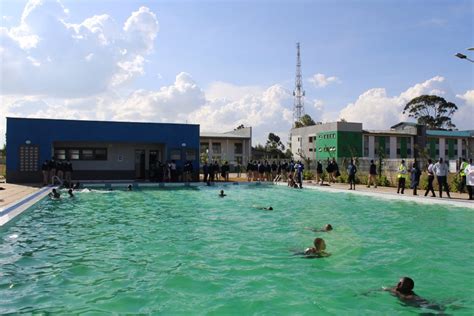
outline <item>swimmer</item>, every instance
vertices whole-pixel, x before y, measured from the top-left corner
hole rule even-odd
[[[320,238],[315,238],[314,241],[314,247],[307,248],[303,251],[305,252],[298,252],[293,254],[296,255],[302,255],[306,258],[318,258],[327,257],[331,255],[330,253],[325,252],[326,246],[324,239]]]
[[[273,207],[271,206],[267,207],[257,207],[255,208],[261,210],[265,210],[272,211],[273,209]]]
[[[221,190],[219,196],[220,197],[225,197],[226,195],[225,193],[224,195],[224,190]]]
[[[331,224],[326,224],[323,228],[319,229],[316,229],[308,227],[304,228],[310,230],[314,232],[328,232],[333,230],[333,228]]]
[[[77,182],[73,187],[74,190],[78,190],[79,189],[81,185],[80,182]]]
[[[52,198],[54,199],[58,199],[60,198],[60,194],[59,191],[58,193],[56,189],[52,189],[52,193],[51,191],[48,195]]]
[[[69,197],[74,197],[73,190],[71,189],[68,190]]]
[[[132,185],[130,185],[132,184],[128,185],[127,189],[128,191],[132,191],[133,189]]]
[[[413,307],[427,308],[436,310],[441,311],[445,309],[445,307],[440,305],[431,303],[425,299],[424,299],[419,296],[413,291],[414,287],[414,282],[411,278],[407,277],[402,277],[396,286],[391,288],[383,288],[384,291],[388,291],[395,296],[396,296],[402,301],[408,305],[415,306]]]

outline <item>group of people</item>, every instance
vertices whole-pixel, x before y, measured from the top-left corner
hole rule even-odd
[[[208,164],[206,160],[202,168],[203,172],[203,182],[206,182],[209,186],[211,182],[219,181],[220,180],[225,181],[229,181],[229,177],[230,167],[229,163],[226,160],[222,165],[222,166],[216,161],[212,162]]]
[[[189,182],[193,180],[194,168],[192,161],[186,161],[183,165],[182,170],[178,167],[175,160],[172,160],[164,163],[160,161],[156,161],[155,163],[150,163],[150,173],[149,177],[151,181],[158,182],[176,182],[180,180],[180,177],[182,177],[182,181]]]
[[[58,182],[71,183],[73,170],[72,163],[68,160],[63,161],[57,160],[54,157],[49,160],[45,160],[42,165],[41,168],[43,176],[43,185],[55,184],[56,176],[60,181]]]
[[[424,196],[426,196],[431,192],[431,197],[436,197],[433,184],[436,177],[438,185],[438,194],[441,199],[444,191],[449,198],[451,198],[449,185],[447,180],[449,169],[448,163],[441,158],[437,162],[433,162],[430,158],[427,163],[426,172],[428,176],[428,184]],[[417,161],[414,161],[408,169],[405,160],[402,160],[398,168],[397,178],[398,178],[397,194],[404,194],[405,187],[407,178],[410,177],[411,187],[413,190],[413,195],[418,195],[417,190],[419,185],[422,172]],[[474,165],[471,158],[468,163],[466,158],[462,158],[459,169],[459,173],[461,180],[460,192],[465,186],[468,190],[469,200],[473,200],[474,172]]]

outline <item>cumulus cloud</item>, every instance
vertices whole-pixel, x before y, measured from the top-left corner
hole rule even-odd
[[[122,27],[106,14],[93,16],[78,24],[68,23],[69,11],[58,1],[49,1],[31,0],[25,7],[19,25],[9,28],[0,28],[0,41],[2,45],[0,52],[2,63],[0,76],[9,80],[2,80],[1,93],[27,96],[36,95],[67,98],[82,97],[103,92],[111,87],[123,84],[144,73],[145,57],[152,52],[155,39],[158,32],[158,22],[155,14],[145,7],[141,7],[126,20]]]
[[[377,88],[371,89],[361,94],[355,102],[349,104],[339,112],[339,119],[343,118],[349,121],[361,122],[364,123],[364,128],[377,129],[385,129],[401,121],[405,121],[409,118],[402,113],[405,105],[412,99],[425,94],[432,95],[434,94],[439,95],[450,101],[454,101],[454,96],[444,77],[436,76],[432,78],[409,88],[397,96],[389,96],[385,88]],[[466,128],[465,119],[455,114],[452,121],[460,128]],[[469,109],[467,100],[464,104],[458,104],[460,109],[458,113],[463,113]],[[470,90],[466,94],[458,97],[466,100],[470,99]]]
[[[336,83],[340,83],[341,82],[339,78],[335,76],[327,76],[323,74],[319,73],[316,74],[309,78],[309,82],[313,84],[315,87],[320,88],[328,86],[330,84]]]

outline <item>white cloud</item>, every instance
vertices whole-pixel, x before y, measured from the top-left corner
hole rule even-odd
[[[331,76],[327,77],[326,75],[319,73],[318,73],[309,78],[309,82],[313,84],[315,87],[319,88],[329,86],[327,85],[335,83],[339,83],[341,82],[338,77],[334,76]]]
[[[410,100],[421,95],[428,94],[435,94],[443,96],[448,101],[453,101],[454,97],[444,77],[436,76],[424,82],[416,84],[397,96],[388,96],[385,88],[377,88],[371,89],[361,94],[355,102],[349,104],[339,112],[339,119],[343,118],[348,121],[363,122],[364,128],[375,129],[386,129],[398,122],[408,120],[408,117],[402,113],[405,106]],[[459,110],[452,118],[454,124],[459,128],[469,128],[469,120],[472,124],[472,94],[472,90],[462,95],[457,97],[465,100],[465,104],[458,103]]]
[[[35,0],[27,3],[23,12],[20,24],[12,28],[0,28],[0,41],[2,45],[0,56],[2,63],[0,76],[5,79],[0,88],[2,93],[27,96],[36,95],[67,98],[79,98],[103,92],[112,87],[123,84],[144,73],[145,57],[152,52],[159,27],[155,14],[145,7],[141,7],[130,15],[121,28],[109,15],[95,15],[78,24],[68,23],[69,13],[59,1],[40,1]]]
[[[464,104],[459,104],[459,102],[455,102],[458,106],[459,110],[453,115],[453,121],[458,129],[470,129],[470,130],[474,129],[474,90],[468,90],[462,95],[456,95],[456,97],[464,101]]]

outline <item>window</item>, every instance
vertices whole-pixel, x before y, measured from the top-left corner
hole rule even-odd
[[[221,143],[212,143],[212,152],[215,154],[220,154],[221,152]]]
[[[313,148],[309,148],[309,151],[312,152],[313,150]]]
[[[209,143],[205,142],[207,143],[200,143],[200,153],[203,154],[207,154],[207,153],[209,149]]]
[[[107,160],[107,148],[55,148],[54,153],[55,159],[60,160],[70,159],[71,160]]]
[[[181,150],[179,149],[173,149],[171,150],[170,151],[170,159],[173,160],[181,160]]]
[[[196,154],[195,150],[191,149],[187,149],[186,152],[186,160],[195,160],[196,158]]]
[[[55,149],[54,152],[54,156],[56,160],[65,160],[66,158],[66,150],[64,149]]]
[[[311,135],[308,140],[309,143],[313,143],[313,138]]]
[[[243,152],[243,144],[241,143],[235,143],[234,146],[234,153],[237,154],[242,154]]]
[[[39,150],[38,146],[20,146],[19,157],[20,167],[20,171],[25,172],[34,171],[38,171]]]
[[[364,157],[368,157],[369,155],[369,137],[368,135],[364,135]]]

